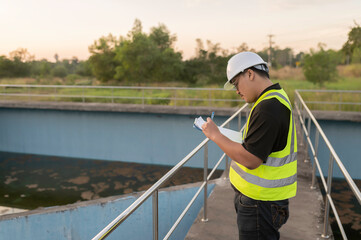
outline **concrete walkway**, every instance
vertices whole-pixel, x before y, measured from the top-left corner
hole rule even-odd
[[[300,137],[298,135],[298,184],[297,197],[290,199],[290,216],[288,221],[280,230],[281,236],[281,240],[296,240],[321,239],[321,235],[323,230],[323,199],[319,189],[311,190],[311,175],[312,169],[310,163],[304,161],[305,157],[305,147],[301,143]],[[231,187],[228,178],[222,178],[216,181],[216,186],[208,201],[208,222],[200,221],[203,217],[203,209],[199,214],[196,220],[192,226],[186,237],[187,240],[201,240],[205,239],[210,240],[238,240],[238,231],[236,223],[236,215],[233,202],[234,195],[234,191]]]

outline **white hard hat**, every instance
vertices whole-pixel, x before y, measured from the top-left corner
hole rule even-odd
[[[228,90],[233,89],[234,85],[230,83],[230,80],[236,76],[238,74],[251,67],[254,67],[260,70],[266,71],[268,74],[269,70],[267,64],[258,54],[251,52],[242,52],[235,55],[231,58],[229,59],[227,67],[227,77],[228,81],[224,84],[224,89]]]

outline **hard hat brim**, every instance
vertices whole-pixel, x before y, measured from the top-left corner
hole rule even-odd
[[[226,90],[230,90],[234,89],[234,85],[230,83],[230,80],[228,80],[224,85],[224,89]]]

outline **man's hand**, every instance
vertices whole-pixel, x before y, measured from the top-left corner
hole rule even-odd
[[[233,160],[237,162],[250,169],[254,169],[260,166],[263,162],[261,159],[247,151],[240,143],[234,142],[225,136],[221,133],[216,125],[211,119],[212,118],[207,118],[207,122],[202,125],[203,132],[208,138],[214,142]]]
[[[210,140],[214,141],[216,137],[220,135],[221,134],[218,128],[214,122],[208,116],[207,121],[207,122],[202,125],[203,132]]]

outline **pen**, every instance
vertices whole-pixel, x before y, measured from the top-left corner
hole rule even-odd
[[[214,112],[212,112],[211,117],[212,121],[214,117]]]

